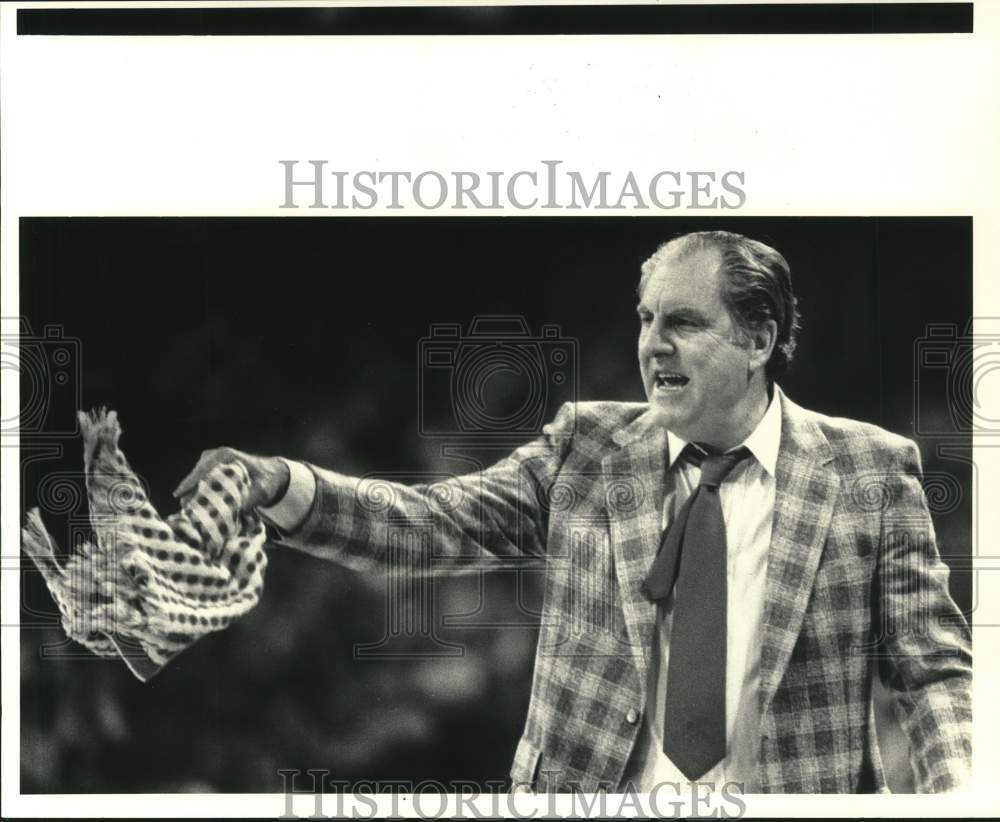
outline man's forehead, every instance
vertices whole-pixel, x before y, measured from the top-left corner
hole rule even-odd
[[[707,305],[714,303],[721,297],[719,275],[721,264],[721,254],[715,249],[709,248],[690,251],[673,251],[656,262],[645,282],[640,301],[644,304],[655,304],[681,302]]]

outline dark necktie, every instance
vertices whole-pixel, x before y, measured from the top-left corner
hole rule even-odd
[[[666,531],[642,591],[650,600],[665,604],[676,587],[670,643],[663,735],[663,751],[687,778],[695,781],[726,756],[726,724],[725,705],[727,637],[727,543],[719,487],[736,465],[751,454],[745,447],[723,455],[689,443],[680,457],[701,466],[701,481]]]

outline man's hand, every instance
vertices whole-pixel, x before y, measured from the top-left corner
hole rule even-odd
[[[244,509],[260,506],[266,507],[275,504],[283,497],[289,485],[290,475],[287,464],[279,458],[254,456],[228,447],[221,447],[204,451],[194,469],[184,478],[173,492],[174,497],[184,499],[191,495],[197,488],[198,482],[210,472],[216,465],[237,461],[243,464],[249,473],[251,483],[249,493],[244,504]]]

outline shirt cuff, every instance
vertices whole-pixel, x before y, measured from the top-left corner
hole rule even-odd
[[[304,521],[312,506],[316,491],[315,477],[310,469],[302,463],[281,459],[289,469],[289,484],[284,496],[274,505],[267,507],[259,506],[257,510],[266,519],[282,531],[288,533],[295,531]]]

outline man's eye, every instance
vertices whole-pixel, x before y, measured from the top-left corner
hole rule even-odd
[[[639,320],[642,325],[649,325],[652,321],[652,315],[647,313],[639,313]]]

